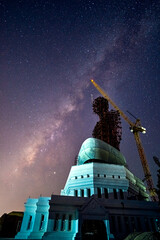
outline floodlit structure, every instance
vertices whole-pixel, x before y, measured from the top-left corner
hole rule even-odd
[[[121,240],[126,238],[130,233],[143,232],[159,231],[160,212],[157,202],[151,202],[144,183],[131,172],[127,168],[126,160],[122,153],[118,150],[121,136],[119,129],[121,131],[119,116],[116,112],[109,111],[103,107],[104,99],[99,99],[93,103],[94,111],[99,112],[100,122],[93,132],[94,138],[89,138],[84,141],[79,152],[76,165],[72,166],[68,178],[64,187],[61,191],[61,195],[52,195],[51,198],[47,197],[41,197],[38,199],[28,199],[25,205],[25,211],[20,232],[16,235],[15,239],[39,239],[48,240],[55,239],[82,240],[99,239],[112,240],[110,239]],[[107,116],[109,127],[105,122]],[[101,104],[101,110],[97,104]],[[108,133],[102,133],[107,129]],[[114,137],[110,135],[114,131]],[[103,108],[103,114],[100,113]],[[98,138],[95,138],[96,133]]]
[[[149,197],[143,182],[128,170],[126,166],[126,161],[123,155],[115,148],[99,139],[89,138],[82,145],[78,157],[77,165],[72,166],[64,188],[61,192],[60,196],[52,194],[51,198],[41,197],[38,199],[28,199],[25,205],[26,208],[20,232],[16,235],[15,239],[43,239],[47,240],[52,239],[93,239],[90,237],[101,235],[101,239],[124,239],[130,232],[139,231],[145,232],[152,231],[158,231],[158,227],[160,216],[158,209],[158,203],[149,201]]]

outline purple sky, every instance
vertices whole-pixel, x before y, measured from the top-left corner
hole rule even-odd
[[[24,203],[28,197],[50,196],[53,192],[59,194],[65,183],[67,177],[82,144],[85,139],[92,136],[92,131],[99,117],[92,113],[92,99],[100,95],[90,82],[91,77],[100,85],[125,113],[127,109],[141,119],[142,125],[147,128],[147,134],[142,136],[142,140],[154,181],[157,181],[156,173],[157,169],[152,159],[153,155],[160,156],[160,116],[159,112],[160,94],[160,32],[160,6],[156,0],[151,1],[129,0],[120,1],[112,0],[72,0],[68,1],[62,0],[22,0],[16,1],[0,0],[0,97],[0,172],[0,215],[7,212],[24,209]],[[122,120],[123,130],[122,134],[121,151],[125,156],[130,169],[136,176],[143,178],[143,172],[133,137],[128,128],[127,124]]]

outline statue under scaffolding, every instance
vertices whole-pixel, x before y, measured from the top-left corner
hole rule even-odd
[[[101,97],[97,97],[93,102],[93,109],[94,113],[98,114],[100,119],[99,123],[98,121],[93,131],[92,135],[95,139],[96,138],[100,139],[114,147],[118,150],[120,150],[120,144],[122,133],[121,123],[120,119],[120,115],[118,111],[110,110],[109,112],[109,106],[108,102],[105,98]]]

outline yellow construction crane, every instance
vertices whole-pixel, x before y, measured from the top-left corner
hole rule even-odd
[[[110,104],[118,111],[123,118],[130,126],[131,133],[132,132],[133,132],[137,147],[140,158],[142,165],[144,173],[145,178],[150,196],[152,201],[158,201],[158,197],[155,190],[153,182],[148,164],[142,144],[140,139],[139,132],[144,133],[146,133],[146,129],[143,127],[142,127],[139,119],[136,119],[136,122],[134,123],[131,121],[110,98],[104,90],[92,79],[91,81],[97,90],[101,93],[103,97],[107,99]]]

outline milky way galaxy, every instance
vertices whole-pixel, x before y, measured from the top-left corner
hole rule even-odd
[[[160,157],[159,145],[160,141],[160,116],[159,112],[160,92],[159,78],[160,74],[160,6],[159,1],[124,0],[120,1],[112,0],[13,0],[0,0],[0,88],[0,172],[0,215],[14,210],[24,210],[23,205],[27,197],[49,196],[53,193],[59,194],[64,185],[71,166],[75,163],[75,159],[84,140],[92,135],[92,131],[99,117],[92,113],[92,99],[100,96],[90,81],[91,77],[100,85],[125,113],[127,109],[140,119],[142,124],[147,130],[147,134],[141,137],[155,185],[157,180],[156,173],[157,169],[153,160],[154,155]],[[134,174],[142,179],[144,176],[133,137],[129,130],[128,125],[122,120],[123,133],[120,148],[126,158],[129,168]]]

